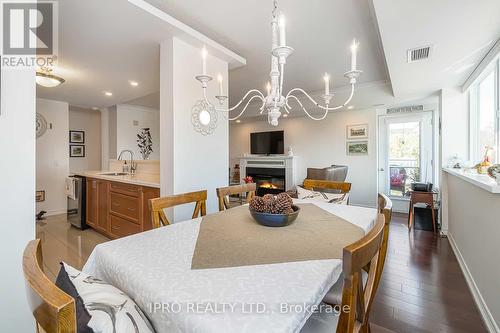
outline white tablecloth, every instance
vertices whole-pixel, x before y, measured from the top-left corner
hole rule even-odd
[[[321,260],[217,269],[191,270],[191,263],[194,249],[197,239],[201,217],[98,245],[94,250],[82,271],[112,284],[127,293],[147,314],[158,333],[165,332],[246,332],[250,333],[265,332],[298,332],[309,316],[308,307],[319,304],[330,287],[337,281],[341,271],[341,260]],[[319,203],[318,206],[368,231],[375,223],[376,209]]]

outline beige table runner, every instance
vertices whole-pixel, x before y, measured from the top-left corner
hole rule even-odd
[[[243,266],[326,259],[341,259],[344,247],[362,238],[365,234],[363,229],[312,204],[300,204],[301,212],[294,223],[286,227],[276,228],[261,226],[250,215],[248,206],[241,206],[203,217],[200,228],[192,260],[192,269],[202,269]]]

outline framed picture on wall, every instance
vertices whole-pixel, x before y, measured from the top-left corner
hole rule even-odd
[[[85,146],[83,145],[70,145],[70,157],[85,157]]]
[[[347,155],[368,155],[368,141],[350,141],[352,142],[347,142]]]
[[[72,143],[84,144],[85,142],[85,133],[84,131],[80,131],[70,130],[69,133],[69,142]]]
[[[366,124],[363,124],[359,125],[348,125],[347,128],[347,139],[367,139],[368,137],[368,125]]]
[[[45,200],[45,191],[43,190],[39,190],[41,191],[36,191],[36,202],[44,202]]]

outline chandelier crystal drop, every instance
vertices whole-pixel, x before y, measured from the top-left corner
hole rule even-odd
[[[207,65],[206,61],[208,53],[205,47],[202,51],[202,74],[195,77],[201,84],[203,91],[203,100],[216,111],[228,113],[240,108],[239,112],[233,117],[227,117],[231,121],[236,120],[241,117],[253,100],[261,101],[260,114],[267,112],[269,125],[278,126],[278,119],[284,114],[288,115],[292,109],[290,102],[295,102],[305,113],[309,117],[314,120],[321,120],[325,119],[329,111],[333,111],[346,107],[350,102],[354,94],[355,85],[362,71],[357,69],[357,61],[358,43],[354,38],[351,48],[351,69],[343,75],[348,79],[351,88],[349,96],[345,102],[335,106],[331,106],[331,102],[334,96],[330,91],[330,75],[327,73],[323,76],[325,88],[324,94],[321,96],[323,104],[317,101],[304,90],[300,88],[291,89],[285,96],[283,93],[283,84],[287,59],[295,50],[291,47],[286,45],[286,31],[285,18],[282,13],[278,13],[277,2],[274,0],[274,7],[272,13],[271,28],[272,26],[272,43],[270,80],[267,85],[266,90],[266,95],[257,89],[253,89],[247,92],[241,100],[235,105],[229,108],[222,108],[228,98],[224,93],[222,76],[218,76],[219,90],[219,94],[215,97],[219,101],[220,107],[216,107],[208,100],[206,91],[208,83],[213,79],[207,72]],[[305,107],[298,95],[299,93],[304,95],[308,99],[318,108],[324,111],[323,115],[317,116],[312,115]]]

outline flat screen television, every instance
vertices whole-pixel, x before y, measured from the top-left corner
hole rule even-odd
[[[272,132],[267,132],[251,133],[250,137],[251,145],[251,154],[261,155],[284,154],[284,131],[270,131]]]

